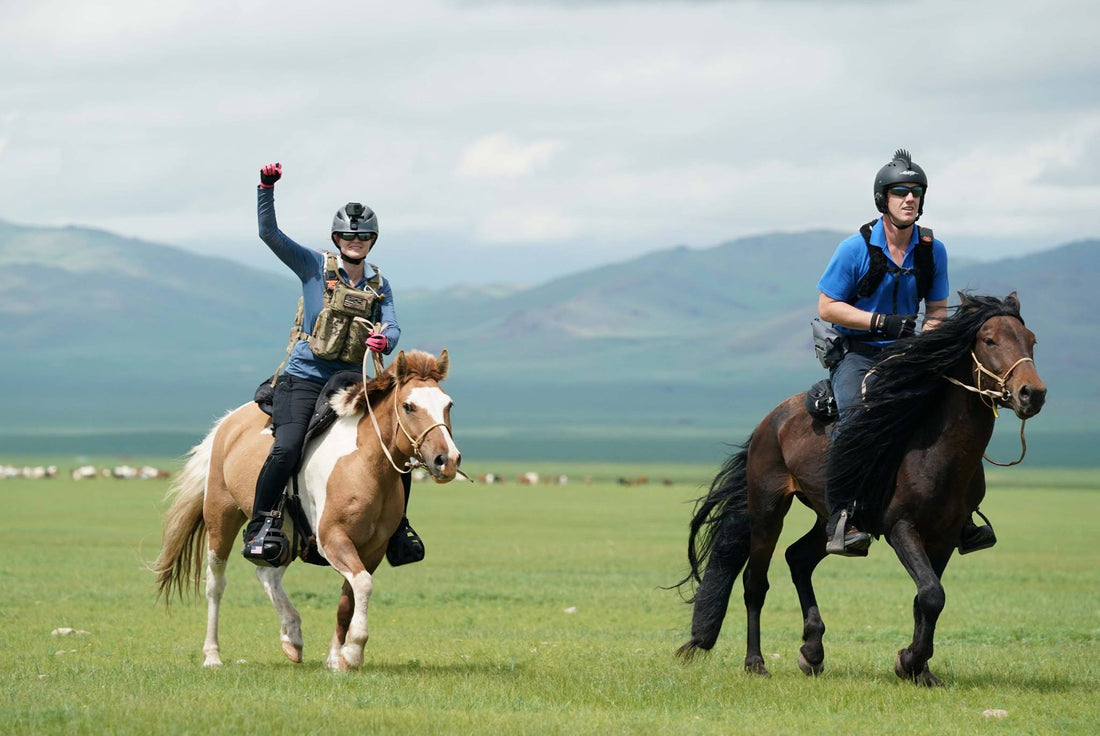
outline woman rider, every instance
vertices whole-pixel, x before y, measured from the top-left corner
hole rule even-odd
[[[244,557],[256,565],[281,566],[294,554],[281,530],[282,520],[276,508],[301,457],[303,440],[318,397],[326,381],[338,371],[359,370],[366,350],[387,355],[395,348],[400,337],[391,286],[375,266],[364,261],[378,237],[378,222],[373,210],[358,203],[349,203],[335,213],[330,237],[340,256],[305,248],[286,236],[277,226],[274,205],[274,185],[283,175],[280,163],[262,166],[258,196],[259,237],[302,281],[301,331],[308,326],[312,332],[298,332],[283,373],[275,380],[272,409],[273,447],[257,478],[252,517],[244,531]],[[422,560],[425,548],[405,517],[390,541],[386,555],[392,566]],[[402,475],[407,508],[410,481],[408,473]],[[373,325],[383,328],[375,334]]]

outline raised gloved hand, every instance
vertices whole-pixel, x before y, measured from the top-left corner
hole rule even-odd
[[[266,188],[273,188],[275,183],[281,178],[282,171],[280,163],[274,163],[263,166],[260,170],[261,187]]]
[[[916,323],[916,315],[887,314],[873,313],[871,321],[871,331],[884,335],[887,339],[892,340],[910,336],[914,334]]]
[[[383,352],[387,346],[388,342],[386,337],[381,334],[372,334],[365,341],[366,345],[372,352],[379,353]]]

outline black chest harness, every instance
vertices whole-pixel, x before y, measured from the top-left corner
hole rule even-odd
[[[893,313],[901,313],[898,307],[898,294],[900,278],[905,275],[912,274],[916,277],[918,302],[925,300],[932,286],[935,270],[933,255],[933,232],[930,228],[918,227],[918,238],[913,257],[913,268],[900,268],[892,261],[881,247],[873,245],[870,240],[873,227],[878,220],[874,220],[862,226],[859,231],[867,245],[870,266],[868,271],[857,284],[856,299],[872,296],[888,272],[894,275],[893,296]]]

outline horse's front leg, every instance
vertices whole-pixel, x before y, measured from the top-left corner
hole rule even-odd
[[[373,589],[372,575],[367,571],[355,546],[344,533],[329,533],[322,543],[332,567],[344,577],[345,581],[337,618],[337,630],[333,640],[333,650],[339,644],[339,654],[331,650],[326,664],[330,667],[342,670],[359,668],[362,664],[365,645],[369,637],[367,612],[369,600]]]
[[[337,611],[336,626],[325,665],[332,669],[341,669],[340,662],[341,650],[345,642],[353,613],[354,603],[354,595],[350,584],[346,579],[343,584]]]
[[[299,664],[302,660],[303,640],[301,628],[301,617],[289,599],[282,584],[283,576],[287,568],[257,567],[256,574],[279,615],[281,627],[280,638],[283,652],[292,661]]]
[[[825,519],[818,518],[817,523],[809,532],[787,548],[785,557],[790,570],[792,579],[798,594],[804,620],[803,643],[799,653],[798,664],[801,670],[808,675],[818,675],[824,671],[824,659],[823,636],[825,632],[825,626],[821,618],[812,581],[812,575],[816,567],[826,555]]]
[[[934,637],[936,622],[945,605],[945,592],[940,579],[950,553],[939,555],[935,563],[930,559],[919,535],[910,522],[902,521],[894,525],[889,534],[889,541],[899,559],[916,584],[917,592],[914,602],[914,635],[910,646],[899,651],[895,663],[895,671],[898,676],[926,686],[939,686],[943,683],[929,670],[928,663],[934,653]]]

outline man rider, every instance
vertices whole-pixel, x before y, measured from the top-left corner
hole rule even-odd
[[[281,566],[294,554],[281,530],[282,518],[275,510],[300,460],[304,436],[317,399],[328,378],[342,370],[360,370],[365,350],[388,355],[396,346],[401,334],[396,316],[391,285],[372,264],[363,263],[378,238],[378,220],[371,208],[350,202],[335,213],[330,237],[340,257],[300,246],[278,229],[274,207],[274,186],[283,173],[279,163],[262,166],[258,195],[259,238],[301,279],[303,299],[299,339],[292,345],[284,372],[276,378],[271,415],[275,442],[258,476],[251,519],[245,527],[243,556],[256,565]],[[422,542],[404,517],[388,545],[387,558],[393,566],[418,561],[425,555]],[[409,474],[402,474],[407,508],[410,485]],[[375,335],[370,328],[376,323],[385,327]]]
[[[923,212],[928,182],[924,171],[912,161],[909,152],[898,149],[892,161],[877,171],[873,190],[875,205],[882,216],[840,243],[819,282],[818,315],[846,337],[848,352],[830,368],[831,383],[840,416],[834,432],[843,432],[844,422],[858,410],[863,379],[881,351],[895,340],[913,334],[921,299],[925,305],[924,330],[932,329],[947,316],[948,268],[946,248],[929,230],[914,226]],[[847,556],[864,556],[872,538],[851,521],[856,503],[851,489],[828,486],[825,493],[830,515],[826,526],[827,552]],[[979,527],[969,520],[960,534],[959,550],[962,554],[992,546],[997,541],[990,525]]]

